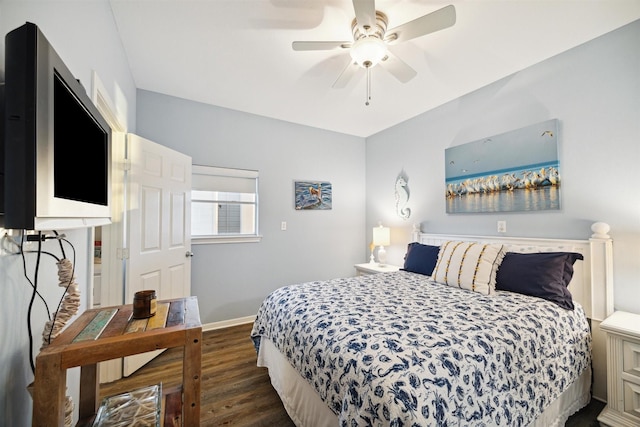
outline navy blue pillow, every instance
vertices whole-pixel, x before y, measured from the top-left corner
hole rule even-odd
[[[521,253],[507,252],[497,272],[496,283],[496,289],[510,291],[541,298],[551,301],[566,309],[573,310],[574,306],[571,294],[567,288],[574,272],[573,266],[576,260],[584,260],[582,254],[569,252]]]
[[[427,275],[431,276],[436,264],[440,247],[436,246],[422,244],[417,242],[409,243],[406,252],[404,266],[401,270]]]

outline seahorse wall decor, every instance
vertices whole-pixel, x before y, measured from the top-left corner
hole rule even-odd
[[[403,169],[399,174],[396,179],[395,185],[395,189],[396,211],[398,216],[406,220],[410,218],[411,213],[411,209],[406,206],[409,200],[410,194],[408,184],[408,176]]]

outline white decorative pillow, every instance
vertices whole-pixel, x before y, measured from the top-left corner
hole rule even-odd
[[[497,270],[505,254],[503,245],[495,244],[486,244],[474,242],[448,241],[441,244],[436,266],[433,271],[432,277],[436,282],[485,294],[493,294],[495,289]]]

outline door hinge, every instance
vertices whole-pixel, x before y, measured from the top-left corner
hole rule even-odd
[[[123,260],[125,259],[129,259],[129,249],[127,248],[117,248],[116,251],[116,255],[117,259]]]

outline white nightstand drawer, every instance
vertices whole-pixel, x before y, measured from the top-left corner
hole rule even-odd
[[[636,377],[640,380],[640,343],[623,340],[623,372],[632,375]]]
[[[627,381],[623,381],[624,410],[624,413],[640,418],[640,385]]]

